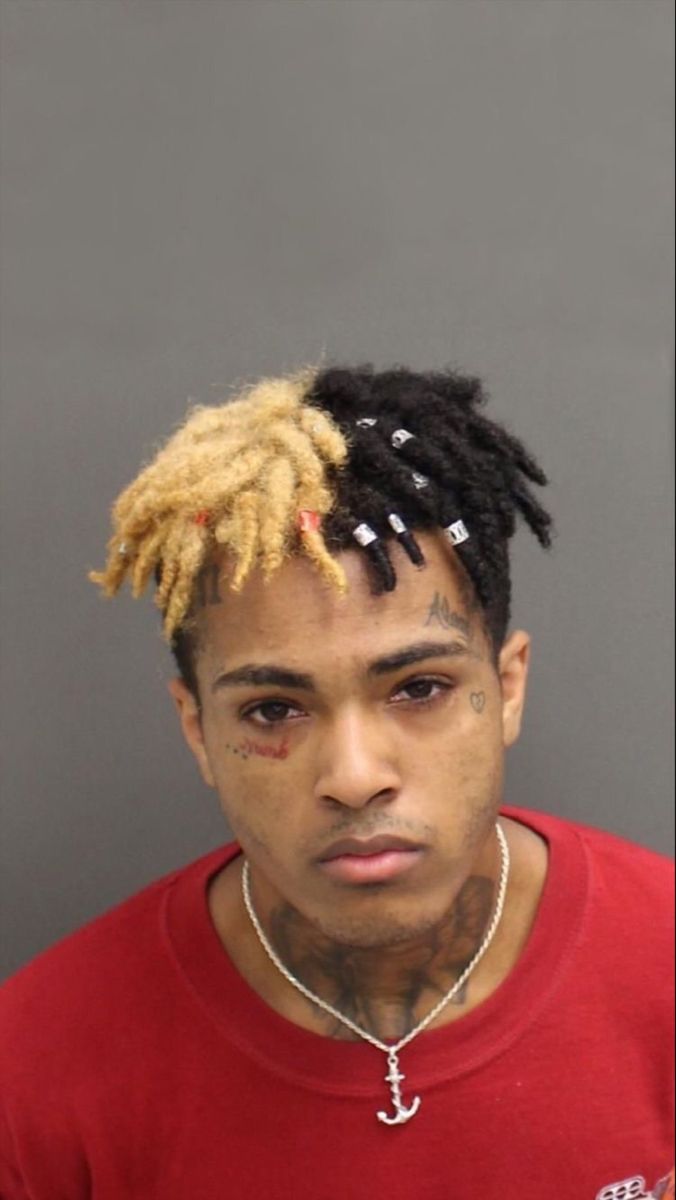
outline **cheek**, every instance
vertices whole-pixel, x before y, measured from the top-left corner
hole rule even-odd
[[[448,804],[460,811],[481,809],[499,799],[502,785],[503,761],[500,714],[497,698],[487,694],[481,712],[475,711],[468,696],[465,701],[466,707],[461,719],[449,725],[434,747],[434,753],[423,767],[423,781],[433,772],[443,804]]]
[[[459,812],[479,807],[499,797],[502,779],[502,759],[488,746],[481,744],[465,745],[457,749],[449,748],[445,756],[439,758],[435,771],[442,804],[451,806]]]
[[[444,754],[446,759],[462,765],[463,769],[472,770],[484,764],[484,769],[502,754],[502,729],[500,696],[496,689],[478,687],[463,689],[457,700],[457,704],[443,729],[438,731],[438,744],[435,748],[435,757],[438,748]]]
[[[247,846],[254,846],[267,854],[297,835],[294,827],[295,807],[292,803],[293,796],[298,794],[299,786],[293,752],[283,746],[282,738],[274,747],[248,738],[241,738],[231,742],[224,740],[218,744],[218,751],[209,755],[222,810],[235,837],[246,851]]]

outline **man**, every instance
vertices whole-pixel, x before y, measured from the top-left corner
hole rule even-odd
[[[531,490],[546,478],[521,443],[483,415],[480,383],[450,372],[375,371],[338,368],[261,382],[225,406],[197,409],[117,501],[106,569],[91,577],[112,595],[128,576],[139,595],[151,578],[180,673],[170,686],[184,736],[237,839],[157,881],[29,963],[0,992],[3,1029],[0,1192],[4,1200],[257,1199],[498,1200],[602,1200],[673,1195],[669,898],[672,869],[667,859],[599,830],[502,804],[503,757],[520,733],[530,650],[529,636],[509,626],[508,541],[521,514],[545,546],[552,523]]]

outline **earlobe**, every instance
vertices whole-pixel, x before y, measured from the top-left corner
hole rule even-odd
[[[515,743],[519,736],[525,701],[531,641],[528,634],[523,631],[514,631],[503,644],[499,657],[498,669],[501,683],[502,703],[503,745],[507,747]]]
[[[168,682],[168,690],[174,701],[177,709],[183,735],[188,746],[195,757],[201,774],[206,784],[211,787],[216,786],[209,762],[204,740],[201,714],[196,698],[181,678],[174,678]]]

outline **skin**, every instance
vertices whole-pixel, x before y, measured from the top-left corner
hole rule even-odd
[[[396,542],[390,546],[398,582],[394,592],[372,596],[363,551],[348,551],[339,556],[348,578],[349,594],[341,598],[324,583],[309,560],[289,558],[267,584],[255,571],[239,594],[228,589],[231,566],[225,558],[202,590],[198,615],[199,647],[196,664],[200,705],[179,678],[169,684],[184,735],[207,785],[217,791],[223,812],[250,865],[253,903],[269,939],[291,972],[321,998],[382,1040],[399,1039],[415,1026],[453,984],[481,944],[494,909],[501,862],[494,824],[502,796],[505,749],[519,738],[531,641],[522,630],[509,634],[496,661],[464,574],[443,536],[427,533],[417,536],[427,564],[416,570]],[[430,1028],[459,1018],[489,996],[514,967],[532,926],[547,871],[547,844],[521,824],[501,818],[513,859],[505,909],[489,951]],[[282,1016],[320,1035],[351,1040],[357,1036],[295,990],[267,958],[248,919],[241,896],[241,855],[210,883],[209,907],[214,927],[239,971],[260,996]],[[425,847],[412,871],[378,885],[348,884],[330,878],[318,861],[333,841],[348,836],[366,838],[382,834],[405,837]],[[313,678],[315,688],[225,681],[222,676],[250,664],[273,664]],[[367,664],[423,642],[441,644],[445,654],[367,674]]]

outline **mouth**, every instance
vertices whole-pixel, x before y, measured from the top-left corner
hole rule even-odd
[[[397,878],[412,869],[423,857],[424,847],[405,839],[385,836],[362,841],[350,838],[336,842],[326,850],[319,860],[319,866],[325,874],[336,881],[353,884],[382,883]]]

